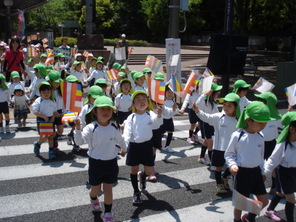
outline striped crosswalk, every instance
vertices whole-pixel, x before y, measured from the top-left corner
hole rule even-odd
[[[38,139],[35,122],[32,118],[24,130],[16,131],[16,125],[12,123],[12,134],[1,134],[0,153],[0,221],[101,221],[100,216],[92,212],[89,205],[88,188],[86,184],[87,178],[88,161],[86,151],[88,146],[84,144],[80,153],[72,151],[72,146],[67,145],[65,135],[59,142],[59,147],[62,152],[56,160],[49,160],[47,155],[48,147],[46,143],[42,145],[40,158],[33,155],[33,142]],[[132,188],[129,178],[129,168],[125,164],[125,158],[118,159],[120,170],[118,184],[114,185],[113,193],[114,197],[113,210],[113,215],[116,221],[214,221],[232,221],[231,195],[217,196],[215,192],[214,174],[210,172],[207,166],[198,163],[197,160],[201,147],[189,145],[186,141],[189,123],[186,117],[179,117],[174,120],[176,129],[172,143],[175,153],[169,153],[158,151],[156,157],[156,168],[159,173],[157,183],[147,182],[147,192],[143,194],[143,204],[139,206],[132,206]],[[257,221],[269,221],[261,216]],[[64,135],[68,133],[71,128],[65,128]],[[282,211],[285,205],[281,204],[278,209]]]

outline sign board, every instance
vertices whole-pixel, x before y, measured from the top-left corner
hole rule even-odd
[[[176,73],[176,75],[175,75],[179,83],[182,84],[181,77],[181,50],[180,52],[181,43],[179,38],[167,38],[166,41],[166,78],[168,82],[171,78],[172,73]],[[170,60],[174,55],[178,55],[178,54],[180,55],[178,61],[177,66],[170,66]]]

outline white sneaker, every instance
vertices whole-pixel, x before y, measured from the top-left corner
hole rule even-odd
[[[167,146],[163,148],[164,151],[172,153],[175,152],[170,146]]]
[[[3,133],[3,127],[0,127],[0,133]]]
[[[205,158],[200,158],[199,157],[198,162],[206,165],[210,165],[210,162]]]
[[[187,138],[187,142],[190,144],[195,144],[195,142],[196,141],[192,140],[192,137],[188,137],[190,138]]]
[[[10,133],[10,131],[11,133],[10,128],[8,124],[5,128],[6,133]]]

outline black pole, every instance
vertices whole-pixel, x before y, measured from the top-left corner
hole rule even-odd
[[[228,41],[227,60],[227,69],[225,74],[221,77],[223,87],[222,92],[222,96],[225,96],[229,91],[229,80],[231,72],[231,68],[232,50],[232,38],[233,18],[233,0],[226,0],[225,12],[224,29],[224,35],[227,35],[228,37]]]
[[[180,4],[180,0],[172,0],[170,1],[169,10],[169,26],[168,37],[171,38],[179,38],[179,20]]]

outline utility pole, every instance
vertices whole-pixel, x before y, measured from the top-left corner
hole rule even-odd
[[[93,34],[93,9],[94,5],[93,4],[93,0],[86,0],[86,29],[85,34]]]
[[[180,0],[170,0],[169,11],[169,25],[168,38],[179,38],[179,22],[180,4]]]

